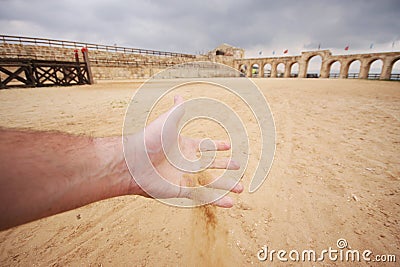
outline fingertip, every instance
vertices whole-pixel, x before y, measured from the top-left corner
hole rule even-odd
[[[175,95],[177,96],[174,96],[174,105],[178,105],[182,103],[183,103],[183,97],[179,95]]]
[[[215,143],[217,151],[225,151],[231,149],[231,146],[229,142],[223,141],[215,141]]]
[[[231,149],[231,144],[228,142],[224,142],[224,148],[227,150]]]
[[[235,193],[242,193],[244,189],[244,185],[243,187],[242,183],[238,183],[231,191]]]
[[[228,168],[230,170],[239,170],[240,168],[240,163],[232,159],[231,159],[229,163]]]
[[[234,203],[233,199],[231,197],[227,196],[226,196],[222,198],[213,203],[215,205],[219,207],[226,208],[232,208]]]

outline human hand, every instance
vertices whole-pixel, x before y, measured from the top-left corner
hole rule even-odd
[[[220,189],[240,193],[244,190],[242,184],[235,180],[227,178],[221,179],[214,177],[203,171],[196,174],[190,174],[194,171],[199,170],[203,167],[198,161],[195,170],[186,171],[178,166],[183,166],[185,161],[187,160],[196,162],[198,154],[204,151],[225,151],[230,149],[230,143],[222,141],[214,141],[199,139],[194,139],[182,136],[178,132],[178,124],[184,113],[182,97],[178,96],[174,98],[174,106],[168,111],[160,116],[146,127],[142,132],[132,136],[125,137],[125,156],[133,178],[130,184],[130,193],[159,199],[174,198],[187,198],[192,199],[200,203],[211,203],[217,206],[224,207],[233,207],[233,200],[228,196],[218,197],[212,189]],[[238,170],[240,167],[238,163],[228,158],[215,158],[206,169],[217,169]]]

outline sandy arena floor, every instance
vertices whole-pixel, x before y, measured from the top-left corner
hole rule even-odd
[[[197,209],[186,209],[170,207],[153,200],[135,196],[120,197],[96,203],[71,211],[0,232],[0,266],[28,265],[54,266],[114,266],[118,265],[137,266],[211,266],[209,264],[231,266],[257,265],[266,266],[271,263],[258,261],[257,253],[264,244],[270,249],[298,250],[311,249],[318,251],[331,247],[335,249],[338,238],[345,238],[352,249],[371,250],[375,254],[395,254],[399,264],[400,255],[400,82],[344,80],[254,79],[266,97],[274,115],[277,133],[277,149],[274,163],[267,180],[254,195],[246,192],[234,197],[238,203],[231,209],[216,209],[215,226],[211,230],[204,225],[204,214]],[[101,83],[95,85],[67,88],[18,89],[0,91],[0,127],[25,128],[41,130],[58,130],[76,134],[99,136],[119,135],[121,131],[125,109],[134,91],[141,84],[137,82]],[[180,92],[186,99],[198,95],[208,95],[222,98],[245,116],[246,112],[234,98],[205,88],[183,88]],[[211,127],[205,122],[187,126],[185,134],[224,139],[226,133],[217,127]],[[255,146],[259,145],[256,129],[250,118],[248,125],[250,142]],[[160,104],[155,114],[167,109],[173,99],[167,97]],[[325,260],[324,265],[352,266],[352,264]],[[249,165],[249,173],[258,160],[255,152]],[[244,183],[247,188],[249,182],[245,174]],[[373,263],[368,266],[384,266],[384,264]],[[292,262],[281,266],[299,265]]]

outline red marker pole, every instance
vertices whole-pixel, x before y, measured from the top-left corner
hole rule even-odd
[[[78,49],[75,49],[74,52],[75,59],[78,64],[79,62],[79,58]]]
[[[86,65],[87,69],[87,72],[89,84],[94,84],[93,76],[92,73],[89,58],[88,54],[88,50],[87,47],[83,47],[81,50],[83,55],[84,61]]]

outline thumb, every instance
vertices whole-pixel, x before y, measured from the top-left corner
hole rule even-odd
[[[170,123],[176,126],[179,123],[183,116],[185,112],[184,105],[183,106],[184,101],[183,97],[179,95],[178,95],[174,97],[174,106],[169,110],[167,118],[169,122]]]
[[[174,106],[166,112],[161,115],[155,120],[151,123],[145,128],[145,134],[146,150],[155,152],[160,150],[163,143],[169,147],[177,142],[177,127],[184,114],[184,108],[182,104],[184,103],[183,97],[179,96],[174,96]],[[161,140],[164,139],[164,141]]]
[[[183,97],[179,95],[175,95],[177,96],[174,96],[174,106],[176,106],[183,103],[184,101]]]
[[[179,139],[179,131],[178,126],[185,112],[184,107],[184,99],[180,96],[174,96],[174,105],[169,111],[165,113],[161,116],[163,123],[161,130],[161,141],[162,145],[166,151],[172,151],[177,154],[180,150],[177,144]]]

